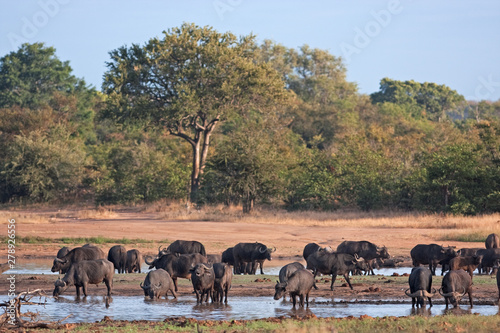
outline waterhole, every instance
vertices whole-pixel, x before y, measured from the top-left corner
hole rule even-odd
[[[184,317],[202,320],[247,320],[283,316],[307,316],[313,314],[319,317],[342,317],[367,315],[373,317],[394,316],[398,317],[418,314],[428,316],[442,315],[448,312],[443,305],[435,305],[431,308],[417,311],[413,310],[409,304],[396,304],[384,303],[370,304],[348,303],[322,298],[312,298],[309,307],[293,309],[291,303],[280,300],[276,301],[271,297],[230,297],[228,305],[220,304],[207,304],[197,305],[195,299],[184,298],[155,301],[147,299],[142,296],[113,296],[107,308],[103,296],[90,296],[86,298],[78,299],[74,296],[65,296],[56,300],[51,298],[47,299],[45,306],[23,306],[23,311],[39,312],[39,319],[52,321],[59,320],[71,314],[70,318],[64,322],[98,322],[106,316],[114,320],[138,320],[161,321],[171,317]],[[450,311],[457,314],[471,313],[485,315],[495,315],[499,312],[498,306],[478,305],[471,309],[468,305],[462,305],[459,309]]]

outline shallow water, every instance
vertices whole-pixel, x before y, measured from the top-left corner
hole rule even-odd
[[[19,259],[16,265],[16,269],[4,272],[3,274],[47,274],[56,275],[59,273],[54,273],[50,271],[52,264],[52,259]],[[264,263],[263,271],[265,275],[278,275],[282,266],[291,262],[291,260],[272,260],[274,261]],[[390,276],[394,273],[401,275],[405,273],[411,273],[411,267],[398,267],[396,268],[391,268],[375,269],[374,272],[378,275]],[[149,272],[148,264],[143,263],[141,267],[141,272]],[[258,269],[256,273],[260,273],[260,269]],[[439,270],[438,274],[440,274]]]
[[[194,297],[190,298],[183,297],[176,300],[169,296],[169,300],[152,301],[141,296],[114,296],[108,308],[105,307],[105,297],[90,296],[85,299],[77,300],[74,295],[61,296],[58,300],[48,299],[45,306],[23,306],[23,311],[38,311],[42,320],[59,320],[72,313],[72,316],[64,322],[93,322],[101,320],[106,316],[115,320],[140,320],[161,321],[167,318],[179,316],[204,320],[233,320],[256,319],[281,316],[304,316],[313,314],[319,317],[342,317],[367,315],[372,317],[395,316],[399,317],[416,314],[411,308],[411,304],[391,304],[385,303],[371,304],[345,303],[330,299],[312,297],[309,307],[304,309],[298,308],[294,310],[290,302],[276,301],[269,297],[229,297],[229,305],[207,304],[197,305]],[[463,304],[461,308],[451,312],[459,314],[470,313],[485,315],[497,315],[499,310],[498,306],[478,305],[471,310],[469,306]],[[443,315],[445,311],[445,305],[435,305],[430,309],[426,309],[418,313],[427,316]],[[5,299],[4,295],[1,299]]]

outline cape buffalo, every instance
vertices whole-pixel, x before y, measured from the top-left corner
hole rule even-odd
[[[457,270],[462,269],[468,272],[471,277],[472,280],[473,276],[473,271],[480,265],[482,260],[482,256],[481,256],[473,255],[475,256],[460,257],[456,257],[450,260],[450,270]]]
[[[115,269],[117,269],[119,274],[120,273],[125,273],[126,271],[127,251],[124,246],[120,245],[115,245],[110,248],[108,252],[107,260],[108,260],[114,264]]]
[[[215,275],[213,267],[208,267],[204,264],[198,264],[190,270],[191,274],[191,279],[192,283],[197,299],[197,303],[203,303],[203,298],[206,294],[205,302],[208,302],[209,295],[213,303],[213,291],[215,279]]]
[[[87,288],[88,284],[97,284],[104,282],[107,288],[107,296],[111,296],[112,284],[113,284],[114,266],[111,262],[105,259],[100,259],[98,260],[85,260],[73,263],[66,274],[62,279],[58,279],[55,283],[55,288],[53,292],[53,296],[56,297],[63,293],[69,286],[74,285],[76,288],[76,293],[77,297],[80,297],[80,286],[83,290],[83,293],[86,298],[87,294]]]
[[[252,270],[251,274],[255,274],[255,271],[257,267],[256,262],[258,261],[271,260],[271,253],[277,250],[275,249],[270,249],[265,245],[261,243],[255,242],[257,243],[239,243],[233,247],[233,252],[235,273],[238,274],[242,273],[240,270],[240,265],[243,263],[252,263]],[[264,274],[262,268],[262,263],[261,266],[261,274]]]
[[[78,247],[68,252],[64,257],[60,258],[55,257],[51,271],[54,272],[67,272],[72,264],[84,260],[106,259],[104,252],[100,249],[94,246],[84,246],[82,247]]]
[[[144,284],[139,284],[144,291],[145,296],[148,296],[152,299],[158,299],[164,295],[166,299],[169,298],[167,294],[169,290],[176,299],[177,296],[174,290],[174,286],[173,281],[169,273],[164,270],[160,268],[149,272],[145,279]]]
[[[277,281],[275,288],[275,292],[274,299],[278,300],[285,295],[286,292],[290,293],[294,308],[296,305],[296,297],[299,296],[299,306],[304,308],[304,299],[305,297],[307,307],[309,294],[315,283],[315,279],[312,273],[305,269],[299,269],[292,274],[287,281],[283,282]]]
[[[379,258],[382,259],[387,259],[390,257],[386,247],[379,247],[372,243],[367,241],[345,241],[338,245],[336,252],[341,253],[347,253],[353,255],[357,254],[360,257],[364,258],[367,264],[368,268],[368,272],[375,276],[373,269],[372,262]]]
[[[303,252],[303,256],[306,261],[309,256],[309,255],[315,252],[319,251],[324,250],[331,253],[332,251],[333,253],[333,249],[329,246],[323,248],[319,245],[316,243],[308,243],[304,248]]]
[[[224,297],[224,302],[227,303],[228,292],[231,287],[232,277],[233,276],[231,267],[225,263],[214,263],[213,268],[215,276],[214,285],[214,296],[213,298],[215,302],[222,302]]]
[[[67,255],[70,251],[71,250],[67,247],[61,247],[63,248],[59,249],[55,257],[60,259]],[[67,272],[64,270],[59,270],[59,274],[64,274]]]
[[[460,300],[466,293],[469,295],[469,299],[471,307],[473,307],[472,294],[472,280],[470,276],[466,271],[462,270],[451,270],[444,276],[442,282],[442,286],[439,290],[439,292],[445,299],[446,308],[450,302],[455,308],[458,307]]]
[[[421,264],[428,264],[431,271],[434,276],[435,272],[437,266],[439,262],[444,260],[448,258],[450,259],[457,256],[457,254],[453,247],[445,247],[435,244],[419,244],[412,248],[410,252],[414,267],[417,267]]]
[[[482,272],[484,273],[488,273],[490,269],[498,265],[498,261],[500,260],[500,248],[492,248],[490,249],[482,249],[477,251],[477,256],[482,256],[482,258],[480,266]]]
[[[498,235],[494,233],[488,235],[485,241],[485,248],[487,249],[496,248],[500,248],[500,239]]]
[[[428,299],[430,307],[432,307],[432,303],[431,298],[435,295],[436,291],[431,292],[432,280],[432,275],[431,271],[427,268],[423,267],[414,267],[411,272],[409,279],[409,284],[410,288],[405,291],[406,295],[412,298],[412,308],[414,308],[416,303],[417,308],[420,307],[425,307],[425,296]]]
[[[175,291],[178,291],[177,279],[178,277],[185,278],[190,278],[191,274],[190,269],[197,264],[202,263],[207,263],[207,258],[200,254],[197,253],[193,254],[169,254],[158,257],[153,260],[148,259],[146,256],[145,261],[148,264],[150,269],[154,268],[162,268],[167,271],[170,275],[174,283]]]
[[[312,254],[308,257],[307,264],[307,269],[311,269],[314,273],[314,278],[318,273],[325,274],[332,274],[332,280],[330,288],[332,291],[334,288],[334,284],[337,275],[343,275],[352,291],[353,288],[349,278],[349,272],[357,268],[359,264],[364,262],[363,258],[344,253],[329,253],[325,251],[320,251]]]
[[[176,253],[181,254],[187,254],[198,253],[204,256],[206,256],[205,248],[203,244],[197,241],[176,240],[172,243],[165,249],[161,250],[160,251],[159,255],[171,253],[174,254]]]
[[[126,259],[126,263],[125,268],[128,273],[132,273],[138,271],[136,272],[141,273],[141,270],[142,256],[138,249],[132,249],[128,251],[127,250]]]

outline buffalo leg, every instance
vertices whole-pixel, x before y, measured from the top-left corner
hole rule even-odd
[[[473,306],[472,294],[470,290],[468,293],[469,297],[470,305],[471,309]]]
[[[177,299],[177,296],[174,290],[172,289],[170,289],[171,292],[174,298]]]
[[[350,279],[348,274],[344,274],[344,276],[351,290],[353,290],[353,288],[351,284]]]
[[[76,295],[78,299],[80,296],[80,287],[75,285],[76,291]]]
[[[309,293],[307,293],[305,299],[306,299],[306,303],[307,307],[308,307],[309,300],[308,302],[309,297]]]
[[[263,262],[261,262],[259,263],[260,269],[261,274],[264,274],[263,269]]]
[[[172,279],[174,283],[175,290],[176,292],[178,291],[177,278],[178,277],[172,277]]]
[[[296,294],[294,293],[295,294],[291,294],[292,302],[294,309],[296,305]]]
[[[301,294],[299,296],[299,305],[300,307],[304,307],[304,296],[305,295]]]
[[[429,307],[432,307],[432,301],[430,297],[428,297],[429,305]]]
[[[84,297],[87,297],[87,284],[85,283],[83,283],[82,288],[82,292],[83,290]]]
[[[111,296],[112,283],[113,282],[108,280],[110,279],[108,279],[104,280],[104,281],[107,288],[107,296]]]

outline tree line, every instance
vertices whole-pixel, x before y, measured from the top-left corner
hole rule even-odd
[[[359,93],[356,84],[346,80],[346,69],[341,59],[326,51],[305,46],[293,49],[268,40],[258,43],[254,35],[240,37],[187,23],[139,45],[124,46],[111,51],[100,91],[73,75],[69,62],[59,60],[55,49],[41,43],[25,44],[0,59],[0,202],[57,202],[93,200],[97,205],[155,201],[161,199],[188,200],[197,204],[240,204],[247,213],[257,204],[279,205],[291,210],[332,210],[346,207],[366,210],[387,209],[474,214],[500,211],[500,101],[469,101],[449,87],[435,83],[381,79],[380,90],[369,95]]]

